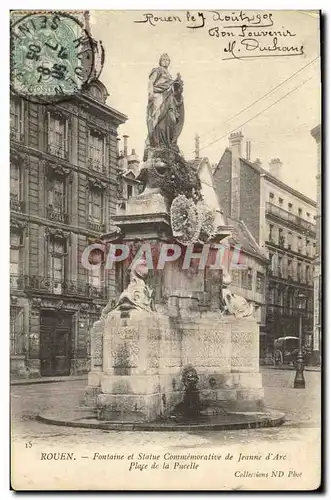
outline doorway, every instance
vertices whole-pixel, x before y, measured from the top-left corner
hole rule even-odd
[[[42,311],[40,317],[40,346],[41,376],[66,376],[70,375],[71,356],[71,339],[73,319],[72,314],[68,313],[51,311]]]

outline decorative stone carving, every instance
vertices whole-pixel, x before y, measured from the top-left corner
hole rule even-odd
[[[148,311],[155,312],[154,297],[154,291],[145,283],[148,273],[148,268],[145,259],[140,259],[136,261],[133,261],[130,276],[130,282],[127,288],[121,294],[118,301],[114,306],[112,301],[108,304],[102,312],[101,320],[105,318],[111,310],[129,311],[133,309],[142,309]]]
[[[46,237],[51,236],[60,238],[65,239],[69,237],[70,233],[69,231],[65,231],[59,228],[47,226],[45,229],[45,233]]]
[[[221,307],[223,315],[232,315],[238,318],[248,317],[253,315],[254,307],[245,298],[235,294],[228,288],[232,281],[230,274],[225,270],[223,268],[223,275],[222,298],[221,296],[222,302]]]

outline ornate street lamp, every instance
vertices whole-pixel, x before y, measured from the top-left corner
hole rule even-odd
[[[307,301],[307,297],[303,294],[299,294],[297,298],[298,300],[298,306],[300,311],[299,314],[299,346],[297,359],[295,380],[294,381],[294,388],[300,388],[305,389],[304,368],[304,359],[302,346],[303,326],[303,314],[306,309]]]

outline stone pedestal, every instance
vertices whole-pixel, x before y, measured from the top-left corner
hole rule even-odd
[[[128,421],[150,421],[162,416],[167,416],[180,399],[179,384],[172,379],[180,373],[181,358],[180,354],[181,344],[178,333],[169,327],[169,319],[165,316],[152,312],[141,310],[131,310],[128,318],[122,311],[117,310],[109,314],[104,325],[103,346],[103,371],[99,370],[95,364],[89,375],[89,386],[86,399],[87,403],[95,403],[100,419]]]
[[[259,332],[257,323],[251,319],[223,318],[220,313],[212,312],[201,314],[184,307],[179,310],[179,315],[171,318],[164,314],[134,309],[127,318],[119,309],[110,313],[101,329],[101,323],[96,323],[93,334],[98,340],[94,340],[94,346],[100,345],[100,332],[103,327],[102,371],[99,365],[101,358],[100,348],[96,348],[92,362],[92,369],[89,375],[89,385],[86,395],[86,402],[98,409],[98,419],[116,421],[150,421],[169,416],[183,399],[184,391],[182,376],[184,368],[188,366],[194,367],[199,377],[198,388],[201,402],[205,407],[214,406],[248,411],[261,408],[263,400],[263,391],[258,359],[259,349]]]

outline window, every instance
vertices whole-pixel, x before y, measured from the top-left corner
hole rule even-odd
[[[277,269],[279,277],[280,276],[282,276],[282,267],[283,261],[282,256],[278,256],[278,269]]]
[[[22,171],[19,165],[13,162],[10,166],[10,209],[21,212],[23,210],[22,195],[23,184],[22,181]]]
[[[270,304],[274,304],[275,298],[275,289],[273,288],[269,288],[268,291],[268,303]]]
[[[283,199],[281,198],[279,198],[279,206],[282,207],[283,205]]]
[[[272,202],[274,199],[274,195],[271,191],[269,194],[269,200]]]
[[[298,253],[301,253],[302,251],[302,239],[299,235],[298,240]]]
[[[19,98],[15,96],[15,97],[11,96],[10,103],[10,132],[11,138],[17,141],[21,141],[23,139],[24,127],[24,101]]]
[[[263,273],[257,272],[256,285],[256,291],[259,293],[264,293],[264,289],[265,281]]]
[[[48,113],[48,142],[47,146],[48,148],[48,152],[62,158],[68,158],[68,124],[67,119],[61,116]]]
[[[131,196],[132,198],[133,191],[133,187],[132,185],[128,185],[127,188],[127,194],[128,200]]]
[[[49,276],[52,281],[51,286],[54,293],[58,294],[62,294],[62,288],[63,282],[65,278],[65,250],[66,246],[64,240],[56,238],[51,238],[50,243]]]
[[[293,262],[292,259],[288,259],[288,276],[289,278],[294,276],[292,276],[293,270],[292,266]]]
[[[292,240],[293,236],[291,232],[289,232],[287,237],[288,243],[288,249],[291,250],[292,246]]]
[[[309,256],[310,256],[311,250],[311,245],[310,240],[306,239],[306,255]]]
[[[278,231],[279,235],[279,246],[284,246],[284,239],[285,241],[283,234],[283,229],[281,228],[280,227]]]
[[[310,266],[308,265],[306,266],[305,279],[306,283],[310,283]]]
[[[243,288],[248,288],[246,289],[252,290],[252,286],[253,272],[251,268],[247,268],[249,269],[243,270],[242,275],[242,284]]]
[[[298,214],[300,218],[302,215],[302,209],[300,208],[298,208]]]
[[[23,354],[23,335],[24,331],[23,314],[23,308],[18,307],[14,306],[10,306],[10,354],[12,355]]]
[[[269,227],[269,241],[272,242],[273,242],[273,230],[274,226],[270,224]]]
[[[103,201],[102,190],[98,189],[91,189],[89,193],[89,219],[94,222],[101,223],[102,223],[103,219],[103,206],[102,208]]]
[[[22,246],[22,234],[14,232],[10,234],[10,268],[11,284],[13,288],[17,288],[18,284],[19,276],[22,272],[21,266],[22,262],[21,256]]]
[[[53,212],[59,214],[63,214],[65,210],[65,191],[64,180],[61,178],[53,178],[49,180],[48,201],[49,209]]]
[[[306,217],[309,219],[311,215],[309,212],[306,212]]]
[[[302,271],[302,264],[299,262],[298,261],[297,268],[297,277],[299,282],[301,281],[302,277],[301,273]]]
[[[103,267],[101,264],[100,267],[93,267],[93,269],[89,271],[89,284],[90,286],[95,288],[98,290],[100,290],[102,283],[103,271]]]
[[[91,131],[89,133],[89,145],[88,160],[90,165],[93,169],[98,171],[103,172],[105,168],[105,137],[97,132]]]
[[[292,203],[288,203],[288,211],[291,212],[293,208],[293,204]]]

